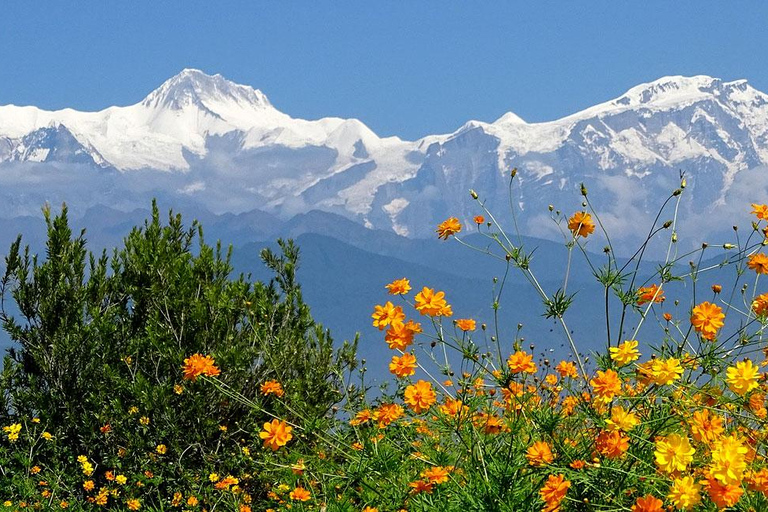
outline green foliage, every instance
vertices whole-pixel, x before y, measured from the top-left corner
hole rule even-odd
[[[251,283],[248,276],[231,277],[230,250],[205,244],[200,225],[184,226],[180,215],[169,214],[167,224],[161,221],[157,204],[153,204],[152,218],[133,230],[111,255],[89,253],[84,231],[75,237],[68,223],[66,206],[55,218],[45,209],[48,237],[44,259],[21,246],[21,236],[10,248],[0,286],[2,305],[0,319],[16,345],[9,351],[0,380],[2,425],[38,417],[41,426],[55,435],[51,443],[43,443],[45,460],[0,460],[3,470],[27,473],[33,463],[47,467],[78,467],[73,458],[82,453],[102,468],[139,472],[146,468],[154,474],[146,483],[157,488],[158,495],[169,495],[163,491],[197,487],[206,467],[224,473],[241,460],[222,457],[226,442],[258,447],[260,424],[269,419],[260,404],[268,403],[271,412],[290,421],[321,425],[333,405],[341,400],[342,373],[354,365],[354,343],[334,351],[331,334],[313,321],[296,279],[299,251],[292,241],[280,241],[282,255],[266,250],[260,256],[276,275],[269,284]],[[205,380],[183,381],[184,359],[195,353],[213,356],[221,371],[221,385],[258,406],[250,407],[227,397]],[[259,384],[272,378],[282,383],[286,394],[281,400],[259,396]],[[158,443],[168,446],[166,455],[155,454]],[[25,428],[26,438],[41,440]],[[71,481],[71,488],[80,488],[78,481]],[[8,307],[15,302],[16,315]]]

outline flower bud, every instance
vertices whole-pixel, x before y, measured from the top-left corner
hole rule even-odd
[[[470,194],[473,199],[478,199],[478,194],[472,189],[469,190]]]

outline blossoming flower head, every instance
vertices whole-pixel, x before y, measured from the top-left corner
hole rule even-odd
[[[615,361],[620,365],[623,366],[640,358],[640,354],[637,348],[638,346],[638,341],[634,340],[627,340],[616,347],[610,347],[609,350],[611,359]]]
[[[392,302],[388,301],[383,305],[376,305],[373,313],[371,316],[373,319],[373,326],[381,330],[390,325],[394,326],[403,324],[405,316],[401,306],[395,306]]]
[[[311,499],[311,495],[309,491],[301,487],[296,487],[289,493],[289,497],[291,500],[304,502]]]
[[[629,438],[622,432],[618,430],[610,431],[606,430],[599,433],[595,441],[595,446],[599,453],[608,458],[612,459],[621,457],[629,448]]]
[[[526,450],[526,457],[530,465],[535,466],[542,466],[550,463],[554,460],[554,456],[552,452],[549,444],[543,441],[536,441]]]
[[[722,437],[714,442],[711,456],[712,462],[710,469],[710,473],[715,480],[727,485],[740,485],[747,463],[746,457],[749,450],[740,437],[735,434]]]
[[[567,361],[562,361],[554,368],[562,378],[571,377],[569,378],[574,378],[578,377],[578,372],[575,363]]]
[[[374,420],[378,422],[379,427],[383,428],[392,423],[404,415],[404,410],[400,405],[391,403],[389,404],[382,404],[375,410],[373,416]]]
[[[691,445],[687,437],[672,433],[656,441],[654,454],[657,466],[663,471],[667,473],[672,473],[685,470],[692,461],[695,450]]]
[[[423,287],[422,291],[415,296],[415,309],[420,312],[421,315],[438,316],[451,316],[443,314],[448,306],[445,297],[445,293],[441,291],[437,292],[432,289],[427,287]]]
[[[650,377],[653,383],[657,385],[667,385],[671,384],[682,376],[683,370],[679,359],[673,358],[667,358],[665,359],[657,359],[653,361],[650,367]]]
[[[764,293],[755,297],[751,305],[752,309],[757,316],[764,320],[768,317],[768,293]]]
[[[412,322],[407,322],[409,323],[392,325],[386,332],[385,336],[385,340],[391,350],[404,350],[413,343],[414,335],[416,332],[411,326]]]
[[[549,512],[554,512],[558,510],[560,505],[564,499],[571,485],[570,481],[566,480],[563,474],[557,475],[549,475],[544,485],[539,491],[539,495],[546,505],[545,510]]]
[[[657,303],[662,303],[665,299],[663,290],[656,284],[652,284],[651,286],[638,288],[637,293],[637,304],[642,305],[650,302]]]
[[[416,384],[407,386],[404,393],[404,400],[406,404],[418,414],[427,411],[436,401],[436,395],[432,388],[431,383],[420,379]]]
[[[274,395],[278,397],[282,397],[285,393],[283,388],[279,381],[273,380],[268,380],[261,384],[260,389],[261,394],[265,396],[270,395]]]
[[[633,512],[664,512],[663,501],[649,494],[644,496],[637,499],[634,505],[632,505],[631,510]]]
[[[701,498],[700,494],[701,488],[692,476],[685,476],[680,478],[675,479],[667,497],[677,510],[690,510],[701,502]]]
[[[639,418],[634,413],[627,410],[621,406],[614,406],[611,410],[611,415],[610,419],[606,420],[606,425],[609,430],[620,430],[628,432],[639,424]]]
[[[210,356],[203,356],[200,354],[195,354],[185,359],[183,369],[185,379],[195,381],[199,376],[203,375],[212,377],[220,374],[220,370],[215,365],[214,359]]]
[[[726,316],[722,313],[722,309],[718,306],[709,302],[703,302],[692,309],[691,323],[696,331],[700,333],[703,339],[712,340],[716,337],[717,332],[724,324],[723,320]]]
[[[738,503],[744,491],[741,485],[737,483],[728,484],[724,483],[713,477],[708,477],[704,485],[707,493],[714,504],[721,509],[732,507]]]
[[[620,393],[622,382],[618,375],[614,370],[609,369],[604,371],[598,371],[595,377],[590,382],[590,383],[597,398],[604,402],[610,402],[616,394]]]
[[[461,231],[462,227],[458,219],[454,217],[450,217],[439,225],[436,231],[438,234],[438,238],[446,240],[451,236]]]
[[[458,319],[455,321],[457,327],[461,330],[466,332],[469,331],[474,331],[476,328],[476,321],[473,319]]]
[[[393,356],[391,363],[389,365],[390,372],[401,378],[413,375],[415,374],[415,370],[417,366],[417,361],[415,356],[410,353],[405,353],[401,356]]]
[[[749,268],[753,270],[758,274],[768,274],[768,255],[761,253],[755,253],[749,257],[747,264]]]
[[[729,388],[735,393],[740,395],[744,395],[758,387],[759,369],[753,364],[751,360],[738,361],[735,366],[729,367],[726,372],[727,378],[726,380]]]
[[[284,446],[293,438],[292,433],[292,427],[282,420],[274,419],[270,422],[264,423],[264,430],[258,434],[263,441],[263,445],[274,451],[278,450],[282,446]]]
[[[569,219],[568,224],[568,229],[572,232],[574,237],[579,236],[585,238],[594,232],[595,229],[595,225],[589,213],[578,211],[573,214]]]
[[[410,283],[407,278],[401,278],[393,281],[385,286],[388,291],[389,295],[403,295],[408,293],[411,289]]]
[[[694,439],[699,442],[709,444],[719,438],[724,431],[723,420],[718,416],[712,413],[707,408],[693,413],[690,423],[691,432]]]
[[[507,364],[510,370],[513,374],[522,373],[536,373],[537,369],[536,363],[533,360],[533,354],[528,354],[524,351],[518,351],[508,357]]]
[[[759,220],[768,220],[768,205],[752,203],[751,205],[753,209],[751,213],[755,215]]]

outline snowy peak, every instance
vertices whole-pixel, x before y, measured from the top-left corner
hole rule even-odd
[[[251,87],[234,83],[217,74],[212,76],[195,69],[184,69],[182,72],[166,81],[157,89],[148,95],[141,103],[144,107],[182,110],[190,105],[207,110],[212,110],[218,104],[236,104],[244,108],[273,108],[267,97],[262,92]]]
[[[702,75],[692,77],[676,76],[664,77],[652,82],[633,87],[620,97],[606,104],[615,107],[628,107],[632,108],[674,105],[709,99],[727,102],[731,100],[732,96],[746,93],[750,95],[757,95],[761,94],[749,85],[745,79],[728,82],[724,82],[720,79]]]

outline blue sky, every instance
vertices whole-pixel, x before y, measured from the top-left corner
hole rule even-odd
[[[617,96],[634,85],[672,74],[707,74],[728,80],[746,78],[757,88],[768,92],[768,2],[662,1],[400,2],[281,2],[231,1],[32,2],[12,0],[4,3],[0,26],[0,104],[31,104],[50,109],[68,107],[86,110],[136,103],[167,78],[186,67],[193,67],[262,89],[279,109],[295,117],[316,118],[330,115],[359,118],[381,135],[399,135],[410,140],[427,134],[451,132],[469,119],[491,121],[511,110],[530,122],[554,119]]]

